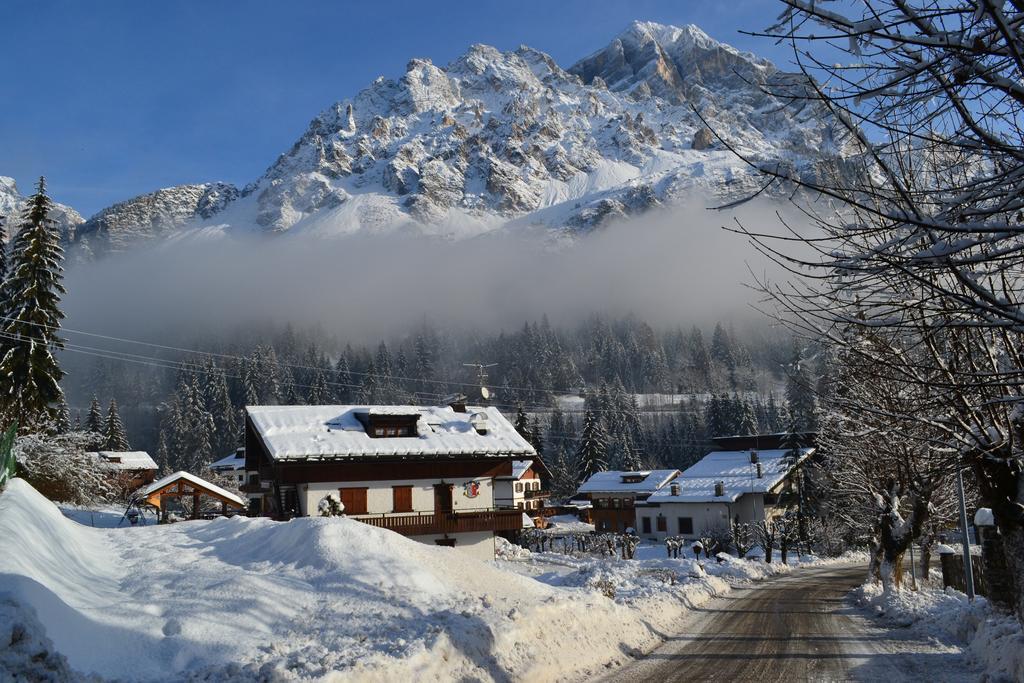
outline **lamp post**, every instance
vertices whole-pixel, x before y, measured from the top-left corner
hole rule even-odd
[[[963,561],[965,576],[965,582],[966,592],[969,600],[973,601],[975,597],[975,591],[973,579],[973,573],[972,560],[970,552],[970,541],[967,526],[967,520],[966,505],[962,473],[962,469],[958,468],[956,474],[956,480],[959,503],[959,510],[962,542],[963,546]]]

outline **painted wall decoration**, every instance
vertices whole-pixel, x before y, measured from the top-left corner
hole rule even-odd
[[[479,482],[473,481],[469,481],[464,486],[464,495],[468,498],[475,498],[479,496],[480,492],[480,486]]]

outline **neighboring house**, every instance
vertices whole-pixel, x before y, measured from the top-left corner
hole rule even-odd
[[[243,446],[229,455],[211,464],[208,469],[216,473],[224,476],[233,477],[238,485],[244,484],[245,480],[245,450]]]
[[[542,477],[548,477],[548,470],[539,458],[512,461],[512,473],[495,477],[494,484],[495,505],[500,508],[526,511],[532,516],[537,516],[551,493],[543,488]]]
[[[795,493],[794,472],[816,451],[812,446],[808,448],[759,450],[755,449],[714,451],[686,470],[669,485],[657,491],[636,508],[637,529],[642,537],[658,540],[671,536],[681,536],[692,539],[709,529],[729,529],[732,522],[755,523],[780,514],[785,510],[780,500],[790,493]]]
[[[111,471],[112,476],[125,491],[133,491],[154,481],[158,466],[146,451],[100,451],[87,454],[97,457],[104,469]]]
[[[597,532],[623,532],[631,528],[636,528],[635,505],[645,500],[654,493],[665,486],[679,475],[679,470],[665,470],[631,471],[607,471],[595,473],[580,486],[574,498],[592,501],[591,520]]]
[[[456,404],[449,406],[251,406],[246,408],[246,471],[249,476],[243,488],[250,500],[250,513],[282,519],[317,515],[320,503],[329,495],[341,500],[345,514],[372,525],[390,529],[421,542],[463,548],[482,558],[493,558],[495,532],[517,530],[523,527],[523,511],[496,509],[494,478],[512,475],[514,461],[535,458],[535,450],[494,407],[470,408]]]

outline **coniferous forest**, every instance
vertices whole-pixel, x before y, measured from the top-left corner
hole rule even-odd
[[[179,350],[135,347],[131,356],[114,353],[107,357],[67,353],[64,364],[69,374],[64,381],[71,422],[89,424],[100,404],[114,400],[131,447],[151,451],[163,468],[202,471],[207,464],[233,451],[240,443],[244,406],[257,404],[388,403],[435,404],[458,392],[479,403],[479,373],[473,363],[496,364],[486,369],[491,403],[512,417],[521,411],[526,423],[521,428],[541,450],[566,491],[581,477],[580,450],[588,417],[600,424],[603,466],[615,468],[665,467],[682,468],[702,457],[714,435],[780,431],[789,428],[787,405],[813,416],[812,374],[795,375],[792,368],[815,368],[816,356],[808,349],[798,349],[786,335],[766,327],[737,330],[721,322],[706,332],[698,327],[658,330],[636,318],[611,319],[595,316],[574,327],[556,327],[545,318],[525,323],[520,329],[487,334],[442,332],[423,321],[404,338],[357,346],[317,331],[284,326],[275,330],[239,330],[213,342],[208,339],[183,344]]]

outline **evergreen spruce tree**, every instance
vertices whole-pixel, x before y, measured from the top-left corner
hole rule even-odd
[[[76,412],[75,420],[73,426],[73,432],[81,432],[82,430],[81,412],[80,410]]]
[[[523,404],[519,403],[517,406],[517,410],[516,419],[514,425],[517,432],[524,438],[529,440],[531,436],[531,432],[528,418],[525,412]]]
[[[818,426],[817,406],[814,391],[815,385],[807,364],[802,360],[799,348],[794,342],[788,369],[786,389],[786,406],[790,422],[790,428],[799,431],[816,431]]]
[[[104,449],[112,451],[126,451],[130,449],[129,443],[127,437],[123,424],[119,415],[116,400],[112,398],[110,402],[104,433],[105,437]]]
[[[70,412],[66,401],[62,399],[59,405],[54,425],[54,430],[57,435],[65,434],[71,431],[72,425],[71,426]]]
[[[544,442],[541,431],[539,419],[534,419],[530,428],[530,432],[529,441],[534,447],[539,456],[544,456]]]
[[[329,392],[325,375],[323,369],[317,369],[313,376],[312,383],[308,391],[308,403],[311,405],[324,405],[327,401]]]
[[[98,398],[94,395],[91,402],[85,425],[87,431],[91,433],[100,434],[104,433],[104,419]]]
[[[334,368],[334,379],[333,394],[336,401],[342,404],[347,404],[351,402],[354,393],[353,388],[353,380],[351,375],[348,357],[348,353],[342,353],[339,357]]]
[[[0,343],[0,416],[28,428],[45,427],[51,424],[63,395],[59,384],[64,375],[54,353],[64,346],[58,333],[63,315],[60,308],[60,297],[64,294],[62,261],[63,255],[58,233],[49,217],[53,205],[46,193],[44,178],[40,178],[36,192],[29,200],[13,243],[9,269],[0,298],[5,303],[0,321],[3,337]]]
[[[584,415],[583,430],[578,448],[577,459],[578,481],[583,482],[595,473],[607,470],[607,441],[605,432],[601,421],[592,410],[587,410]]]
[[[359,401],[364,404],[369,405],[374,405],[379,403],[380,387],[375,365],[372,359],[367,368],[359,393]]]
[[[237,414],[231,399],[225,372],[215,364],[211,358],[208,363],[205,375],[204,397],[206,410],[212,416],[215,427],[215,431],[212,437],[212,446],[216,454],[227,454],[235,449],[238,438],[238,427]]]
[[[559,445],[555,450],[555,454],[551,461],[549,468],[551,475],[551,483],[552,491],[557,497],[567,499],[575,493],[580,483],[577,479],[574,466],[570,461],[567,449]]]

